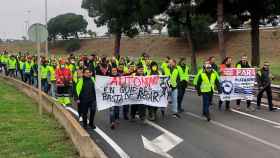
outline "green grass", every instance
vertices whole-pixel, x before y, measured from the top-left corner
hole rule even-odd
[[[17,90],[13,87],[6,85],[4,81],[0,80],[0,139],[0,157],[3,158],[64,158],[71,158],[78,157],[78,154],[74,146],[62,127],[56,122],[54,118],[46,114],[40,117],[37,111],[36,103],[22,93]]]

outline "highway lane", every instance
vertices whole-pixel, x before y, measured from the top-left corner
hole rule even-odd
[[[170,157],[179,158],[183,157],[196,158],[224,158],[248,157],[261,158],[266,157],[275,158],[279,158],[280,154],[280,136],[279,138],[280,128],[275,128],[276,125],[272,123],[244,115],[234,112],[219,111],[216,104],[211,110],[213,121],[210,123],[200,118],[201,114],[201,98],[194,93],[187,92],[183,103],[186,112],[181,114],[182,118],[178,119],[172,118],[169,111],[165,119],[160,119],[154,123],[160,127],[155,127],[150,123],[133,122],[121,120],[120,125],[116,130],[111,130],[109,123],[109,114],[108,110],[97,113],[96,120],[96,125],[114,141],[123,151],[126,155],[122,155],[100,135],[96,131],[90,130],[89,132],[95,141],[107,155],[111,158],[123,157],[127,156],[133,158],[151,158]],[[158,154],[144,148],[143,141],[143,135],[149,142],[155,142],[159,140],[160,147],[167,150],[173,139],[179,138],[183,140],[167,151],[152,149],[157,150]],[[252,115],[278,123],[280,120],[279,112],[269,112],[264,110],[249,113]],[[170,132],[170,138],[164,131]],[[217,97],[214,102],[217,104]],[[231,105],[235,105],[234,101]],[[171,135],[174,134],[175,138]]]

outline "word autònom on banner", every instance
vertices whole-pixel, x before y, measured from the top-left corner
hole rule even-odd
[[[225,68],[221,73],[221,75],[220,80],[222,93],[220,95],[221,100],[223,101],[227,100],[227,101],[231,100],[244,99],[249,100],[253,100],[254,96],[254,86],[256,79],[256,69],[254,68]]]
[[[99,111],[107,109],[114,106],[120,106],[134,104],[142,104],[155,107],[167,107],[168,103],[168,92],[169,88],[168,84],[169,78],[164,76],[128,76],[116,77],[100,76],[96,76],[96,82],[95,86],[97,103],[97,107]]]

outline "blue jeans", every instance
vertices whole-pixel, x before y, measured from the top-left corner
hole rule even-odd
[[[209,107],[211,98],[211,94],[207,93],[202,93],[203,105],[203,114],[209,114]]]
[[[43,93],[44,91],[47,95],[48,93],[48,80],[46,79],[42,79],[41,81],[42,87],[41,86]]]
[[[178,113],[178,89],[174,89],[174,91],[173,89],[171,93],[172,101],[172,112],[174,113]]]
[[[50,94],[50,96],[55,97],[56,95],[56,85],[55,81],[51,81]]]

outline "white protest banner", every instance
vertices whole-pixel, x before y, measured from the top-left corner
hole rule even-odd
[[[128,76],[116,77],[100,76],[96,76],[96,82],[95,86],[97,103],[97,107],[99,111],[107,109],[114,106],[119,106],[133,104],[142,104],[155,107],[167,107],[168,103],[168,78],[161,76]]]
[[[256,78],[256,70],[253,68],[226,68],[222,70],[220,80],[222,91],[223,92],[219,95],[222,101],[229,100],[235,100],[240,99],[253,100],[254,94],[254,85]]]

